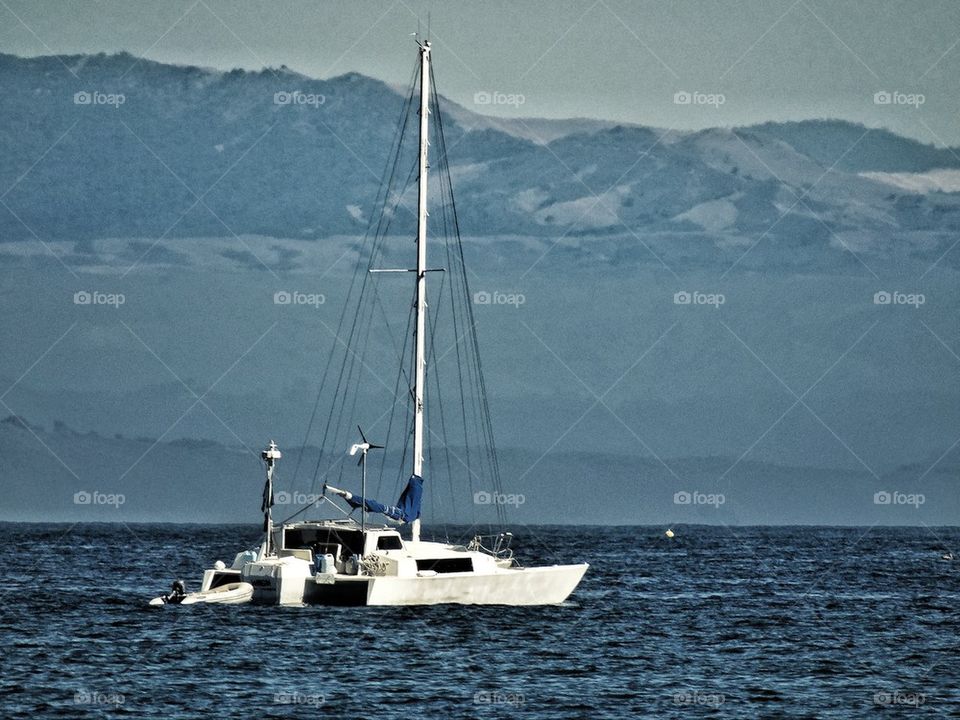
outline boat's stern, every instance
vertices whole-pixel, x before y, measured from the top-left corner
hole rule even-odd
[[[254,587],[253,601],[257,603],[284,605],[299,605],[304,603],[307,582],[312,579],[312,566],[309,561],[296,557],[269,557],[246,564],[241,571],[241,580]]]

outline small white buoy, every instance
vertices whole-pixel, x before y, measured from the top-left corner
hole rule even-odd
[[[674,533],[671,529],[667,529],[664,535],[668,538],[672,538],[674,537]]]

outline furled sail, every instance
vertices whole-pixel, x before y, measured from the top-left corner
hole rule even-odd
[[[405,523],[414,521],[420,517],[423,486],[423,478],[417,475],[411,475],[406,486],[395,506],[387,506],[375,500],[339,490],[348,504],[355,508],[365,507],[368,512],[380,513],[394,520]]]
[[[264,532],[268,531],[271,520],[271,508],[275,505],[275,500],[272,485],[272,479],[268,479],[264,485],[261,507],[261,511],[264,515],[263,528]]]

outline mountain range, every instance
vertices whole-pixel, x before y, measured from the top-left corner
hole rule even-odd
[[[251,234],[295,239],[362,234],[371,215],[404,101],[401,89],[355,73],[319,81],[284,68],[229,72],[162,64],[124,54],[25,58],[0,54],[0,147],[6,159],[0,170],[8,211],[0,212],[0,238],[86,241],[112,237],[197,237]],[[691,253],[726,256],[751,245],[760,234],[788,250],[801,246],[842,254],[845,247],[866,255],[937,255],[947,249],[960,225],[960,157],[954,149],[929,146],[885,131],[834,120],[760,124],[752,127],[685,132],[584,120],[493,119],[440,99],[463,234],[476,236],[621,238],[619,256],[650,258],[645,245],[678,259]]]

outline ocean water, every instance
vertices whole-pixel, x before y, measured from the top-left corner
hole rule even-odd
[[[945,552],[960,550],[959,528],[732,528],[681,525],[669,540],[660,528],[515,527],[517,549],[527,563],[587,561],[592,567],[568,603],[554,607],[294,608],[239,606],[147,607],[178,576],[197,590],[202,569],[257,542],[257,528],[251,526],[2,524],[3,585],[0,589],[0,717],[129,717],[388,718],[867,717],[960,716],[960,562],[940,559]],[[464,528],[436,530],[455,539]]]

